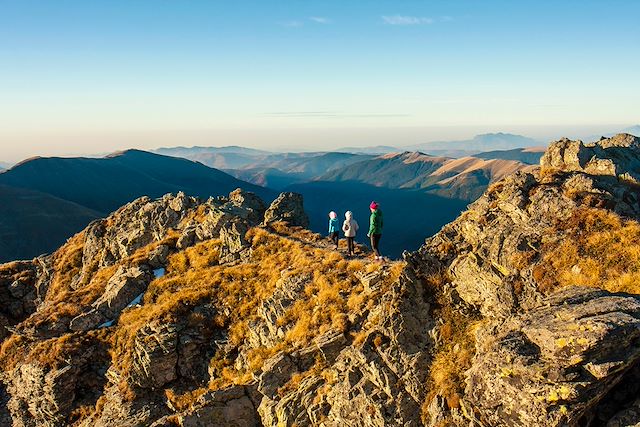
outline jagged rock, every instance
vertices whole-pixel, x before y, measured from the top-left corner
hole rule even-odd
[[[106,389],[102,397],[106,403],[99,414],[95,417],[86,418],[78,427],[141,427],[150,425],[156,420],[160,419],[168,414],[169,410],[161,399],[151,394],[142,394],[132,401],[125,399],[115,384]]]
[[[246,238],[246,234],[249,229],[249,225],[242,221],[233,221],[226,224],[220,229],[220,239],[222,243],[221,247],[220,260],[221,263],[229,263],[249,256],[250,243]]]
[[[146,326],[137,332],[134,344],[134,357],[132,362],[131,383],[143,388],[158,388],[178,378],[177,366],[178,360],[178,328],[173,324],[161,324],[157,322]]]
[[[148,285],[153,279],[153,275],[150,271],[137,267],[128,268],[120,267],[108,282],[104,293],[92,304],[92,308],[88,311],[78,316],[71,321],[69,328],[74,331],[89,330],[94,328],[108,320],[112,320],[118,317],[121,311],[125,308],[137,297],[145,291]]]
[[[263,219],[266,207],[263,201],[254,193],[243,190],[239,188],[229,194],[229,200],[231,204],[241,209],[238,210],[238,216],[246,220],[253,225],[259,224]]]
[[[264,214],[264,223],[267,224],[274,222],[282,221],[286,222],[291,226],[300,226],[306,228],[309,226],[309,219],[303,208],[303,198],[301,194],[290,192],[283,192],[271,204]]]
[[[258,391],[263,395],[269,398],[276,398],[278,389],[288,382],[294,373],[298,372],[299,370],[295,361],[288,354],[281,352],[265,362],[263,366],[263,371],[264,371],[259,380]]]
[[[160,245],[149,253],[148,259],[148,263],[150,267],[155,269],[160,268],[165,266],[170,252],[170,249],[168,245]]]
[[[0,384],[0,425],[7,426],[12,425],[12,420],[11,415],[7,407],[9,400],[9,396],[7,393],[3,384]]]
[[[258,410],[265,425],[312,425],[324,422],[328,425],[378,426],[393,425],[420,426],[420,408],[426,392],[424,388],[429,364],[429,348],[433,344],[427,332],[434,323],[429,314],[429,304],[425,302],[424,288],[421,282],[407,271],[400,280],[382,295],[380,303],[360,321],[367,326],[367,335],[362,344],[352,345],[338,333],[332,332],[318,338],[314,346],[295,354],[281,354],[268,361],[263,368],[259,389],[265,396]],[[319,358],[327,364],[322,375],[306,375],[292,391],[286,388],[287,381],[295,372],[302,373]]]
[[[191,207],[195,205],[198,199],[187,197],[182,192],[174,196],[169,194],[158,200],[153,201],[147,197],[140,198],[126,205],[110,216],[108,220],[101,220],[95,221],[87,227],[83,252],[83,270],[82,275],[86,276],[96,269],[111,265],[131,255],[140,248],[165,237],[170,229],[178,228],[180,221],[185,218]]]
[[[325,363],[330,364],[334,363],[341,350],[345,348],[349,344],[347,339],[344,334],[344,333],[336,331],[328,331],[328,332],[316,338],[314,342],[315,347],[317,348]]]
[[[640,398],[634,402],[632,406],[620,412],[615,415],[607,422],[606,427],[640,427]]]
[[[298,385],[295,393],[290,393],[280,398],[274,399],[264,398],[258,409],[263,425],[275,426],[312,425],[318,425],[324,418],[328,412],[328,406],[315,402],[316,393],[318,388],[324,384],[323,379],[315,376],[310,376],[302,379]]]
[[[585,144],[580,141],[573,141],[565,138],[551,144],[541,159],[542,167],[558,169],[564,171],[578,171],[593,175],[607,175],[628,180],[636,183],[640,182],[640,138],[627,134],[619,134],[609,138],[604,138],[594,143]]]
[[[65,424],[66,415],[71,411],[75,396],[76,374],[69,365],[61,369],[49,371],[45,368],[32,364],[23,364],[17,368],[13,375],[9,391],[11,398],[8,406],[17,425],[27,426],[41,424],[53,426],[61,426]]]
[[[287,271],[283,271],[280,278],[276,284],[276,289],[271,297],[262,302],[258,310],[258,318],[249,324],[249,334],[248,343],[250,347],[257,348],[261,346],[270,347],[274,345],[279,341],[284,338],[286,331],[286,327],[281,326],[279,321],[285,314],[287,310],[296,300],[305,287],[312,279],[312,274],[293,275]]]
[[[14,426],[63,426],[68,425],[68,417],[73,409],[83,404],[95,404],[105,380],[101,374],[106,362],[107,356],[106,351],[100,343],[92,340],[86,340],[83,347],[72,350],[63,363],[51,366],[35,361],[18,365],[13,371],[5,373],[4,381],[10,398],[7,404]],[[54,355],[45,355],[46,358]]]
[[[181,413],[178,417],[178,422],[181,427],[207,427],[214,426],[245,427],[256,427],[262,425],[251,398],[251,392],[244,386],[233,386],[226,389],[207,393],[198,400],[196,407],[186,412]]]
[[[176,243],[176,249],[183,250],[192,246],[196,243],[197,234],[195,225],[185,228],[182,233],[178,239]]]
[[[526,426],[537,425],[551,426],[574,425],[583,414],[623,377],[624,373],[640,359],[640,299],[630,296],[621,296],[590,288],[571,287],[560,291],[546,299],[542,307],[509,318],[503,323],[483,330],[477,341],[477,355],[468,374],[466,396],[488,422],[492,425]]]
[[[544,177],[537,173],[518,172],[496,183],[461,216],[427,241],[417,253],[406,258],[415,271],[435,268],[438,264],[450,275],[459,295],[466,303],[476,307],[484,316],[504,318],[521,309],[530,309],[537,306],[542,298],[532,274],[534,264],[521,265],[521,260],[531,254],[536,254],[543,240],[562,239],[562,234],[548,235],[548,230],[560,221],[566,221],[584,204],[590,203],[609,207],[619,214],[634,217],[640,216],[640,204],[636,188],[618,181],[617,177],[591,173],[584,162],[594,162],[601,155],[624,159],[629,167],[640,161],[640,149],[623,147],[624,143],[636,147],[628,138],[615,137],[596,143],[592,148],[576,141],[561,140],[552,144],[542,160],[543,166],[560,170],[561,174]],[[591,150],[596,154],[583,155],[585,150]],[[625,172],[632,173],[633,169],[623,168]]]

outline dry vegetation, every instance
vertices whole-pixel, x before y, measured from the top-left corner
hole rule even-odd
[[[51,331],[52,338],[39,341],[15,334],[4,342],[0,351],[0,367],[7,372],[22,361],[33,362],[52,368],[60,366],[71,358],[78,357],[78,351],[92,346],[110,350],[111,366],[125,378],[132,368],[134,342],[139,331],[150,323],[186,323],[212,340],[226,330],[231,346],[244,347],[247,362],[241,370],[235,366],[233,357],[219,349],[210,362],[210,371],[214,375],[208,387],[189,390],[179,387],[165,390],[167,401],[178,410],[189,408],[207,389],[219,389],[229,385],[248,383],[260,372],[265,361],[280,350],[290,351],[310,345],[314,338],[330,330],[348,332],[350,327],[347,314],[365,309],[375,303],[365,291],[356,274],[385,268],[387,285],[398,279],[403,263],[392,263],[384,267],[360,259],[346,260],[338,252],[327,250],[323,237],[302,228],[289,228],[277,222],[270,229],[254,228],[246,235],[252,246],[251,261],[235,265],[219,266],[220,240],[210,240],[170,255],[165,276],[154,280],[147,289],[142,306],[124,309],[116,326],[86,333],[65,333],[65,324],[83,311],[104,292],[107,283],[120,265],[138,265],[147,261],[150,252],[162,243],[174,247],[178,235],[172,231],[165,240],[148,245],[116,265],[103,268],[90,267],[82,283],[77,282],[82,270],[84,234],[80,232],[52,256],[54,275],[46,298],[47,304],[20,326],[26,330],[49,330],[54,325],[61,325],[59,332]],[[280,343],[270,347],[246,348],[249,325],[259,318],[258,309],[281,283],[304,276],[304,289],[278,322],[286,333]],[[204,316],[193,309],[208,304],[215,306],[216,316]],[[120,387],[128,399],[136,398],[132,386],[123,381]],[[82,406],[74,416],[80,419],[92,408]],[[298,374],[286,387],[292,387],[309,373]],[[322,365],[315,364],[309,372],[322,372]]]
[[[443,288],[451,280],[445,272],[440,272],[426,278],[425,282],[433,303],[432,315],[443,322],[438,330],[439,342],[435,348],[427,382],[428,393],[422,408],[423,419],[428,420],[427,407],[438,394],[445,399],[448,407],[452,409],[460,407],[460,398],[464,393],[464,387],[465,373],[471,366],[472,359],[475,354],[475,332],[480,324],[480,317],[470,317],[462,313],[452,304]]]
[[[589,208],[581,208],[567,221],[556,225],[553,235],[563,229],[562,238],[543,243],[541,250],[542,258],[533,270],[533,274],[542,292],[549,292],[560,287],[571,285],[579,285],[597,287],[613,292],[640,293],[640,224],[632,219],[625,219],[608,210]]]
[[[346,331],[348,327],[347,314],[350,310],[359,310],[371,302],[362,296],[364,289],[354,274],[359,271],[372,271],[381,267],[376,264],[367,264],[360,260],[345,260],[340,254],[312,245],[322,238],[305,230],[291,230],[276,224],[278,234],[259,228],[251,229],[247,236],[252,246],[252,261],[233,266],[218,266],[220,242],[215,240],[204,242],[170,257],[166,275],[152,282],[145,295],[144,304],[140,307],[127,310],[121,316],[118,329],[113,338],[112,353],[113,364],[124,374],[131,368],[131,351],[136,332],[151,321],[179,322],[197,306],[206,303],[214,304],[218,314],[212,319],[191,319],[213,334],[217,330],[228,330],[228,341],[235,347],[243,346],[249,330],[249,324],[258,318],[258,309],[264,300],[270,297],[281,281],[297,277],[309,277],[302,294],[279,321],[279,325],[286,331],[284,339],[273,347],[260,347],[247,350],[247,366],[238,371],[221,350],[211,361],[210,368],[214,375],[209,388],[217,389],[233,384],[241,384],[252,380],[267,359],[280,350],[291,350],[309,345],[315,337],[331,330]],[[177,406],[183,406],[191,394],[178,395],[173,393],[172,398]],[[401,263],[392,265],[389,281],[395,280],[400,275]]]

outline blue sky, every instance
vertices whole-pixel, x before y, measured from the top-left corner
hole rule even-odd
[[[48,0],[0,0],[0,160],[11,160],[37,154],[84,153],[109,151],[134,146],[148,148],[160,145],[225,144],[239,143],[264,148],[334,148],[339,145],[406,144],[437,139],[460,138],[484,131],[513,131],[543,138],[634,124],[640,121],[638,70],[640,66],[640,1],[500,1],[352,0],[330,1]]]

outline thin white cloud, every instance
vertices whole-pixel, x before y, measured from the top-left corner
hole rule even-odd
[[[319,24],[327,24],[331,23],[331,20],[325,17],[313,16],[308,18],[310,19],[309,20]]]
[[[430,24],[434,23],[434,19],[426,17],[421,17],[401,15],[386,15],[381,17],[385,23],[389,25],[405,25],[403,26],[411,25],[415,25]]]

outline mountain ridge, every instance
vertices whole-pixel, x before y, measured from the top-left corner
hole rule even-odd
[[[139,150],[126,150],[101,158],[51,158],[37,157],[23,161],[0,175],[0,184],[12,189],[13,194],[24,193],[39,197],[41,204],[30,205],[29,209],[13,206],[19,203],[19,199],[9,199],[5,206],[5,215],[0,215],[0,220],[13,223],[16,229],[23,230],[25,238],[30,235],[29,227],[54,227],[55,245],[58,246],[93,219],[107,215],[124,204],[144,195],[158,197],[168,192],[188,191],[203,198],[225,194],[238,187],[254,191],[269,200],[275,196],[275,192],[239,180],[225,173],[185,159],[166,157]],[[16,244],[0,247],[0,259],[4,260],[33,257],[53,249],[52,243],[42,244],[41,239],[21,239],[19,252],[13,252]],[[55,218],[55,212],[48,214],[44,208],[55,204],[73,218],[73,227],[66,227]],[[41,218],[42,223],[34,223],[21,215],[13,216],[17,212]],[[66,230],[62,234],[56,230]],[[79,221],[82,217],[86,222]]]
[[[0,322],[9,327],[0,330],[1,418],[4,422],[91,426],[151,425],[157,427],[205,425],[277,426],[282,425],[354,425],[372,427],[403,425],[474,427],[486,425],[539,426],[585,425],[593,421],[631,425],[640,421],[637,401],[640,373],[640,206],[640,139],[626,134],[590,143],[563,139],[550,144],[538,168],[509,175],[496,182],[463,213],[399,262],[376,263],[363,246],[351,260],[320,236],[303,228],[309,224],[300,195],[284,192],[269,207],[254,194],[241,190],[205,202],[181,193],[156,199],[143,197],[120,208],[108,218],[94,222],[51,255],[28,261],[0,265]]]

